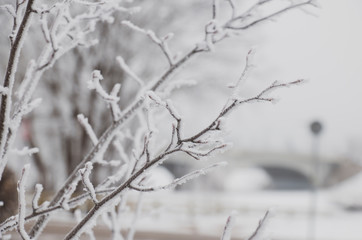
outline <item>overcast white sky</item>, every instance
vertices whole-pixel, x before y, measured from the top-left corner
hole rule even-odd
[[[299,78],[306,78],[310,81],[302,86],[281,91],[277,94],[281,100],[275,105],[266,105],[250,106],[239,112],[239,117],[232,119],[233,123],[240,126],[235,138],[241,139],[240,144],[242,148],[247,148],[282,151],[310,152],[311,138],[308,127],[311,120],[319,120],[323,123],[324,129],[321,138],[321,150],[323,154],[331,156],[340,156],[361,153],[362,145],[362,40],[362,0],[320,0],[321,10],[313,11],[318,17],[307,16],[301,11],[289,13],[278,19],[276,23],[267,23],[262,26],[262,30],[265,34],[266,40],[257,45],[256,61],[258,65],[257,71],[263,71],[268,68],[268,79],[273,80],[293,80]]]

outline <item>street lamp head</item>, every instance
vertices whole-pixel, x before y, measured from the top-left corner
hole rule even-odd
[[[313,121],[310,125],[310,129],[313,134],[317,136],[318,135],[321,133],[322,129],[322,124],[318,121]]]

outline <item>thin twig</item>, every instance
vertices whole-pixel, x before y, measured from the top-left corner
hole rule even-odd
[[[257,227],[253,233],[248,239],[249,240],[256,240],[260,238],[256,238],[261,234],[262,234],[262,229],[265,228],[266,223],[270,217],[270,211],[268,210],[265,214],[264,216],[259,222]]]

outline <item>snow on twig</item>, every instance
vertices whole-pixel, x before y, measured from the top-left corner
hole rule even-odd
[[[170,147],[166,152],[161,154],[148,162],[132,174],[125,183],[120,186],[103,200],[99,206],[106,208],[106,205],[119,196],[120,193],[129,187],[129,183],[141,176],[142,174],[141,170],[144,171],[155,165],[172,153],[183,150],[191,154],[210,154],[212,150],[218,150],[217,146],[222,147],[223,145],[217,142],[218,145],[209,151],[205,150],[204,152],[193,152],[195,148],[203,144],[199,138],[203,137],[206,133],[217,129],[219,124],[219,119],[227,113],[229,109],[225,109],[217,119],[213,123],[211,127],[207,128],[205,132],[200,132],[195,135],[193,139],[182,139],[179,136],[178,143]],[[84,159],[76,169],[82,168],[87,161],[92,162],[97,154],[105,149],[117,133],[113,133],[125,124],[123,123],[137,112],[145,101],[137,99],[122,114],[117,119],[102,136],[99,142]],[[169,79],[172,73],[192,56],[197,52],[206,51],[205,49],[194,49],[184,57],[174,64],[170,61],[171,68],[149,88],[156,91],[162,83]],[[75,237],[83,231],[84,225],[88,226],[93,224],[98,213],[96,209],[90,211],[83,221],[65,238],[68,239]],[[217,31],[217,25],[210,24],[208,31],[210,30],[209,44],[208,48],[211,49],[216,41],[213,36],[215,36],[213,31]],[[62,189],[58,195],[61,196],[64,189],[68,187],[70,182],[74,182],[74,176],[71,176],[68,181],[64,184]],[[156,44],[158,40],[164,41],[151,32],[147,34]],[[178,115],[169,107],[168,109],[171,114],[176,120],[180,119]],[[180,147],[180,144],[184,144],[188,140],[190,141],[190,147],[186,149]],[[260,95],[252,100],[268,100]],[[237,105],[237,103],[243,103],[247,101],[239,100],[230,109]],[[53,201],[55,202],[59,202],[59,198]],[[93,222],[90,225],[87,221]],[[176,129],[172,131],[176,132]]]
[[[7,95],[9,91],[9,88],[0,86],[0,94],[3,95]]]
[[[1,4],[0,9],[4,9],[5,10],[9,13],[11,17],[16,18],[16,14],[15,10],[13,6],[9,4],[4,4],[6,5],[2,5]]]
[[[32,204],[33,211],[36,211],[39,207],[38,203],[42,192],[43,190],[43,186],[40,184],[36,184],[35,188],[35,192],[33,197]]]
[[[22,106],[20,110],[20,115],[23,116],[29,113],[39,106],[42,103],[42,99],[40,98],[36,98],[38,99],[35,99],[27,104]]]
[[[18,227],[17,229],[19,233],[23,240],[29,240],[31,239],[27,233],[25,229],[25,222],[26,210],[25,189],[30,167],[30,164],[26,164],[23,169],[22,173],[17,185],[18,195],[18,202],[19,206],[18,211]]]
[[[11,51],[9,59],[9,64],[4,81],[4,86],[0,90],[3,97],[1,101],[6,111],[2,107],[0,119],[2,126],[0,126],[1,143],[0,150],[0,178],[5,167],[7,158],[8,146],[12,146],[17,130],[23,115],[32,110],[37,101],[29,103],[30,99],[43,72],[52,66],[57,59],[63,54],[81,43],[81,38],[86,38],[87,34],[91,32],[91,25],[96,21],[104,20],[116,10],[125,10],[115,6],[119,4],[119,1],[108,1],[109,3],[96,8],[90,7],[80,14],[70,15],[69,12],[70,1],[64,1],[52,6],[50,9],[40,9],[41,11],[34,7],[35,0],[22,0],[17,2],[13,31],[10,37],[11,41]],[[43,21],[43,30],[48,31],[47,37],[48,41],[45,45],[43,51],[38,59],[30,62],[26,75],[22,83],[18,97],[19,101],[15,104],[11,103],[13,89],[12,89],[14,77],[17,68],[18,58],[28,29],[32,14],[43,14],[44,19],[51,19],[51,21]],[[34,237],[43,224],[35,224],[36,229],[31,231],[30,237]],[[63,196],[59,194],[59,198],[51,204],[59,203],[59,201]],[[49,24],[49,27],[45,29],[44,26]],[[61,19],[58,23],[55,19]],[[4,94],[6,90],[10,94]],[[14,113],[11,118],[10,113]],[[70,187],[67,184],[66,188]],[[22,21],[20,26],[20,20]]]
[[[160,93],[159,91],[159,95],[163,97],[167,97],[171,95],[172,92],[178,89],[180,89],[186,87],[192,87],[196,85],[197,83],[197,81],[193,80],[188,80],[184,79],[186,80],[176,80],[172,82],[171,82],[164,87]]]
[[[147,30],[140,27],[136,25],[129,21],[122,21],[121,23],[126,26],[149,37],[153,42],[159,46],[163,53],[166,57],[168,61],[170,66],[172,66],[175,64],[174,61],[175,57],[171,52],[168,45],[168,41],[173,38],[174,34],[170,33],[163,37],[164,38],[160,38],[151,30]]]
[[[98,70],[94,70],[92,73],[92,78],[87,82],[88,84],[88,89],[94,90],[107,102],[118,102],[119,100],[119,98],[115,96],[113,96],[107,93],[103,88],[100,83],[101,80],[103,80],[103,77],[100,71]]]
[[[107,1],[102,1],[94,2],[83,0],[73,0],[73,2],[85,5],[92,6],[96,6],[106,4]]]
[[[250,69],[252,66],[252,58],[255,53],[255,49],[253,48],[249,50],[247,54],[246,59],[245,65],[241,75],[237,81],[233,84],[231,84],[227,87],[231,88],[235,88],[235,89],[239,88],[242,82],[244,82],[246,79]],[[235,90],[235,91],[236,92],[238,90]]]
[[[148,97],[150,99],[155,103],[158,105],[163,107],[166,108],[169,113],[175,120],[180,121],[181,119],[181,115],[178,113],[171,100],[169,99],[165,101],[162,100],[156,93],[152,91],[148,91],[146,94]]]
[[[174,133],[176,133],[177,141],[178,142],[182,141],[181,140],[181,127],[182,117],[178,112],[174,106],[171,100],[169,99],[165,101],[164,101],[153,91],[148,91],[146,94],[148,97],[150,99],[157,105],[164,107],[168,112],[171,116],[171,117],[175,119],[176,123],[176,125],[174,125],[173,131],[175,130],[172,135],[171,142],[170,144],[172,144]]]
[[[114,121],[116,121],[120,118],[121,114],[121,110],[119,106],[116,101],[112,101],[110,104],[112,116]],[[110,94],[112,97],[117,98],[117,96],[120,90],[121,86],[121,84],[115,84]]]
[[[83,116],[85,115],[81,114],[78,114],[77,117],[78,120],[81,125],[84,129],[94,145],[96,145],[98,143],[98,139],[93,129],[89,123],[88,120],[89,119]]]
[[[129,157],[128,156],[125,151],[124,147],[122,146],[121,142],[117,136],[116,138],[113,142],[113,145],[117,151],[118,154],[121,159],[125,163],[129,163],[130,161]]]
[[[33,59],[29,61],[23,81],[20,84],[15,93],[15,94],[19,100],[20,99],[24,96],[25,91],[27,91],[27,89],[31,80],[32,80],[32,76],[34,72],[36,65],[36,61]]]
[[[96,192],[93,185],[90,180],[90,175],[93,168],[93,164],[90,162],[89,162],[85,164],[85,168],[79,170],[79,172],[82,178],[83,185],[85,186],[86,190],[89,194],[90,195],[92,200],[95,204],[98,203],[98,200],[96,196]]]
[[[34,154],[39,153],[39,148],[33,147],[35,148],[29,148],[30,147],[27,147],[27,146],[20,150],[18,149],[12,149],[11,152],[17,155],[22,156],[30,156]]]
[[[217,168],[226,166],[228,162],[220,162],[211,165],[207,167],[194,171],[174,180],[174,181],[169,184],[163,186],[149,187],[143,187],[139,186],[131,185],[131,188],[137,191],[144,192],[157,191],[161,190],[165,190],[174,188],[179,185],[185,184],[187,182],[191,180],[207,174]]]
[[[139,84],[141,86],[145,85],[144,84],[143,80],[140,79],[130,68],[126,63],[124,59],[120,56],[117,56],[116,59],[118,62],[123,71]]]
[[[14,17],[13,31],[10,37],[11,45],[9,59],[4,80],[2,85],[4,88],[8,88],[8,94],[1,96],[0,119],[0,180],[7,162],[6,154],[8,151],[9,128],[11,112],[12,100],[12,95],[15,79],[15,74],[17,70],[19,61],[20,53],[25,41],[25,38],[29,29],[32,16],[32,7],[35,0],[28,0],[26,8],[24,15],[22,17],[21,24],[17,27],[17,22],[21,19],[19,8],[19,4],[18,6],[15,19]]]
[[[129,167],[128,164],[123,164],[123,165],[119,167],[115,174],[111,174],[113,175],[107,177],[97,188],[97,190],[106,188],[112,185],[117,183],[119,181],[126,175],[126,171],[127,171]]]
[[[20,125],[23,116],[29,113],[39,106],[41,104],[42,100],[41,98],[38,98],[26,104],[21,105],[21,106],[16,113],[16,114],[13,115],[11,120],[8,125],[8,126],[13,132],[17,132],[16,131]],[[35,149],[34,147],[33,149]]]
[[[75,178],[65,191],[65,193],[63,195],[61,201],[60,199],[60,204],[59,204],[63,209],[68,210],[70,209],[69,200],[76,189],[77,185],[81,178],[80,174],[77,174]]]
[[[309,6],[307,5],[316,6],[313,4],[313,0],[309,0],[301,2],[295,3],[291,0],[291,4],[283,8],[277,10],[269,14],[247,21],[246,20],[257,14],[254,13],[265,4],[273,1],[271,0],[261,0],[263,1],[258,1],[253,5],[246,11],[239,15],[235,16],[235,12],[233,10],[233,14],[232,18],[223,25],[223,28],[227,29],[238,30],[245,30],[253,26],[272,19],[294,9],[299,9],[304,6]],[[235,8],[234,6],[230,1],[230,5],[234,10]]]

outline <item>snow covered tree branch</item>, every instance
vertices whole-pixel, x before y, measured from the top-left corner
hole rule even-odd
[[[214,51],[215,45],[231,35],[236,31],[243,31],[291,10],[314,4],[312,0],[295,3],[291,1],[289,5],[265,16],[255,14],[259,9],[275,0],[258,1],[249,9],[239,15],[235,3],[231,0],[227,1],[232,11],[228,19],[220,20],[219,1],[212,1],[212,19],[205,25],[203,39],[192,46],[183,56],[179,57],[170,50],[169,44],[173,37],[171,33],[161,37],[152,30],[145,29],[128,20],[116,21],[114,17],[115,12],[130,13],[129,9],[124,7],[122,1],[106,1],[60,0],[53,4],[48,3],[41,5],[35,0],[16,1],[15,5],[2,5],[0,10],[5,10],[13,19],[13,27],[10,36],[10,52],[8,66],[0,92],[1,96],[0,119],[0,179],[7,162],[9,151],[13,149],[16,135],[24,116],[30,113],[41,103],[41,99],[32,99],[44,72],[53,67],[62,56],[76,47],[90,47],[97,43],[92,34],[101,22],[125,25],[132,30],[145,35],[159,47],[168,64],[167,68],[158,78],[146,79],[139,74],[137,69],[124,57],[119,56],[115,59],[123,73],[137,83],[137,89],[133,95],[129,104],[121,108],[120,104],[122,87],[120,83],[115,84],[108,90],[107,79],[98,68],[88,69],[90,78],[88,86],[103,102],[109,110],[112,120],[107,129],[100,134],[95,130],[92,120],[87,118],[79,111],[75,115],[92,145],[89,151],[79,162],[50,201],[40,204],[43,186],[37,184],[32,203],[32,212],[26,216],[25,199],[25,180],[29,166],[25,167],[19,182],[19,213],[0,223],[0,233],[4,234],[15,227],[23,239],[38,239],[46,225],[50,215],[57,211],[68,211],[83,204],[89,198],[92,206],[82,219],[78,214],[79,221],[64,239],[78,239],[84,232],[93,237],[92,229],[98,217],[109,213],[113,222],[122,215],[127,199],[127,193],[131,191],[146,192],[169,189],[205,174],[225,164],[224,162],[213,164],[185,175],[161,186],[148,185],[147,180],[152,171],[176,153],[186,154],[191,159],[200,160],[225,150],[229,145],[223,138],[224,123],[228,114],[244,104],[254,102],[270,102],[275,99],[268,95],[274,90],[298,84],[304,80],[283,83],[275,82],[252,97],[242,99],[239,93],[241,83],[245,81],[252,65],[251,55],[253,51],[248,52],[244,68],[239,79],[229,86],[234,90],[216,117],[200,130],[187,136],[184,126],[185,118],[163,92],[168,86],[172,91],[172,79],[177,71],[199,54]],[[36,20],[43,43],[40,54],[36,58],[29,60],[24,76],[19,83],[15,85],[15,76],[22,47],[25,42],[32,18]],[[100,182],[93,181],[92,176],[96,167],[105,168],[112,167],[114,171]],[[161,126],[154,123],[155,109],[165,113],[167,123]],[[229,218],[222,240],[230,240],[230,229],[233,218]],[[110,224],[114,231],[113,239],[123,238],[121,231],[114,222]],[[107,151],[113,147],[118,155],[115,160],[107,160]],[[28,233],[24,227],[25,221],[35,220],[36,222]],[[168,129],[166,141],[158,133],[158,128]],[[75,196],[77,187],[81,181],[84,187],[80,195]],[[132,240],[134,235],[134,228],[130,228],[126,238]],[[135,123],[134,129],[125,129],[131,118]],[[38,148],[25,148],[27,154],[36,153]],[[141,203],[136,210],[136,217],[141,213]],[[116,214],[115,205],[120,209]]]
[[[32,10],[35,0],[29,0],[24,14],[19,27],[17,27],[19,21],[21,17],[20,8],[19,10],[21,4],[17,1],[16,4],[16,10],[13,9],[11,5],[7,6],[7,9],[11,9],[12,14],[14,19],[13,27],[13,31],[10,36],[11,43],[11,47],[9,59],[7,68],[6,73],[3,84],[3,88],[7,89],[7,95],[1,94],[0,121],[0,180],[7,161],[3,159],[5,155],[9,137],[10,118],[11,104],[11,100],[14,83],[15,79],[15,75],[21,50],[25,41],[26,34],[28,29],[30,25],[31,17],[33,13]]]

